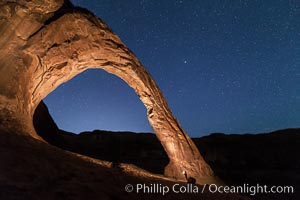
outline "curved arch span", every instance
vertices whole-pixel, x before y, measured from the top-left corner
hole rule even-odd
[[[36,135],[32,123],[33,113],[40,101],[61,84],[87,69],[93,68],[102,69],[121,78],[134,90],[147,109],[147,117],[157,136],[171,160],[165,169],[165,175],[181,180],[185,179],[183,172],[196,179],[198,183],[212,183],[217,181],[211,169],[200,154],[196,146],[180,125],[171,112],[166,101],[154,80],[131,51],[124,45],[118,36],[114,34],[104,22],[88,12],[74,9],[70,12],[60,13],[50,19],[48,14],[61,7],[61,1],[46,1],[52,5],[33,7],[39,9],[27,10],[31,5],[20,7],[21,11],[15,13],[16,17],[22,18],[21,23],[16,24],[4,23],[2,30],[6,30],[16,38],[14,44],[6,43],[2,44],[4,48],[14,49],[15,54],[7,54],[2,69],[6,69],[5,65],[19,67],[18,76],[11,84],[10,92],[13,91],[12,98],[6,98],[4,104],[17,106],[7,106],[13,114],[9,117],[16,119],[22,128],[28,130],[27,133],[36,138],[40,138]],[[16,75],[15,71],[5,70],[8,75]],[[41,20],[47,20],[46,24],[41,23]],[[4,85],[1,81],[1,87],[8,87]],[[16,58],[22,58],[20,62]],[[29,14],[35,12],[34,16]],[[12,33],[8,31],[16,30]]]

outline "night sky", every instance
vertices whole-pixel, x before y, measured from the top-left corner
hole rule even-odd
[[[173,113],[187,133],[193,137],[203,136],[213,132],[236,133],[258,133],[293,127],[300,127],[300,0],[180,0],[100,0],[96,1],[73,0],[74,5],[86,8],[105,21],[122,40],[135,54],[150,73],[164,94]],[[99,69],[86,71],[60,87],[46,97],[45,101],[55,121],[61,129],[78,133],[82,131],[98,129],[120,131],[153,132],[146,117],[146,109],[132,89],[120,79]]]

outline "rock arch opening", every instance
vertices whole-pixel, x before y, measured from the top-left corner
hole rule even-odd
[[[38,106],[33,115],[33,123],[37,134],[49,143],[60,148],[99,159],[109,161],[115,163],[126,163],[135,165],[153,173],[164,174],[164,168],[169,162],[167,155],[157,138],[153,135],[146,116],[145,109],[133,91],[122,80],[99,69],[88,69],[67,82],[63,87],[59,87],[47,96]],[[61,126],[63,120],[69,120],[69,124]],[[102,110],[97,110],[97,104],[106,108]],[[122,126],[125,118],[130,124]],[[56,119],[57,113],[61,114],[60,119]],[[134,129],[138,124],[140,120],[140,128]],[[132,116],[128,115],[136,112],[140,112]],[[93,123],[84,124],[84,123],[93,120]],[[84,104],[81,109],[79,104]],[[135,132],[146,132],[144,133],[133,133]],[[107,123],[111,123],[106,126],[103,126]],[[91,82],[84,84],[88,80]],[[72,129],[72,125],[77,126]],[[77,97],[81,99],[76,101]],[[59,110],[58,113],[55,109]],[[46,99],[50,96],[50,99]]]
[[[154,133],[146,116],[146,111],[144,106],[134,91],[123,81],[119,78],[100,69],[88,69],[67,82],[60,86],[48,95],[43,100],[47,106],[52,117],[55,121],[59,128],[69,132],[78,133],[85,131],[92,131],[96,129],[115,131],[148,132]]]

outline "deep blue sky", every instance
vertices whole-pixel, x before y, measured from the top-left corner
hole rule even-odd
[[[172,111],[188,134],[194,137],[205,135],[214,132],[237,133],[257,133],[292,127],[300,127],[300,0],[189,0],[112,0],[87,1],[83,0],[73,0],[74,5],[86,8],[105,21],[112,29],[137,56],[156,81],[166,98]],[[120,131],[124,130],[144,132],[153,132],[146,118],[146,110],[134,92],[120,79],[101,70],[88,70],[61,86],[48,96],[45,100],[54,119],[60,128],[77,133],[86,130],[103,129]]]

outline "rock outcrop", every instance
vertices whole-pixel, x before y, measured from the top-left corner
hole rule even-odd
[[[166,175],[177,179],[184,180],[183,171],[187,172],[188,176],[194,177],[200,184],[217,182],[212,170],[204,160],[193,142],[181,127],[171,112],[161,92],[154,81],[136,57],[110,29],[104,22],[86,10],[74,7],[68,2],[61,0],[49,0],[27,1],[23,0],[13,1],[3,0],[0,5],[0,128],[6,132],[30,136],[39,140],[43,140],[37,135],[33,125],[33,114],[41,100],[61,84],[87,69],[94,68],[102,69],[121,78],[134,90],[146,107],[149,121],[168,155],[170,161],[165,170]]]
[[[300,160],[295,158],[295,153],[300,145],[300,128],[281,130],[269,133],[257,134],[223,134],[221,133],[213,134],[199,138],[192,138],[198,149],[217,175],[226,183],[230,185],[241,185],[244,183],[253,184],[282,185],[280,184],[292,185],[299,188],[300,168]],[[168,161],[164,151],[154,134],[146,133],[120,132],[112,132],[100,130],[95,130],[91,132],[85,132],[78,134],[67,133],[60,131],[59,136],[64,143],[56,145],[60,148],[92,157],[102,160],[113,161],[114,156],[110,155],[116,149],[120,149],[118,156],[119,162],[126,163],[131,163],[148,171],[160,174],[163,172],[163,168]]]

